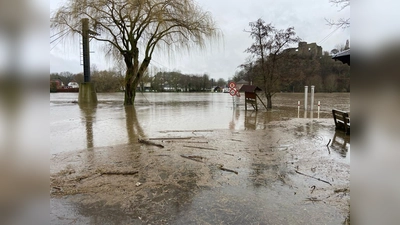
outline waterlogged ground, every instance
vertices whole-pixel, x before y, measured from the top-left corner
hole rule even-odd
[[[51,224],[341,224],[347,220],[350,196],[350,137],[335,129],[329,111],[333,108],[349,110],[349,94],[320,95],[319,101],[333,106],[321,106],[321,114],[297,111],[297,100],[304,97],[299,94],[282,94],[276,98],[276,110],[245,113],[243,103],[235,108],[228,94],[208,94],[152,94],[141,96],[139,104],[135,107],[123,107],[117,94],[99,96],[100,102],[96,108],[85,108],[69,102],[75,100],[73,95],[51,95],[51,102],[51,185]],[[294,101],[293,105],[285,106]]]

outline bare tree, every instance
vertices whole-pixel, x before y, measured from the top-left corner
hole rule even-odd
[[[226,83],[226,82],[223,78],[219,78],[217,81],[217,86],[221,87],[225,87]]]
[[[125,81],[125,105],[133,105],[136,93],[136,89],[140,81],[149,65],[156,47],[160,47],[171,52],[185,48],[197,47],[204,48],[207,40],[211,40],[220,36],[220,33],[217,28],[210,13],[204,11],[192,0],[70,0],[67,4],[59,8],[52,18],[52,27],[61,30],[69,29],[75,33],[80,33],[81,21],[82,18],[89,18],[91,25],[91,29],[100,34],[91,37],[97,40],[106,43],[106,51],[110,55],[123,60],[126,66]]]
[[[332,20],[324,18],[329,26],[334,26],[339,27],[346,28],[350,27],[350,18],[341,18],[337,21]],[[337,7],[341,7],[340,11],[348,7],[350,7],[350,0],[329,0],[329,2],[337,6]]]
[[[245,63],[240,65],[239,67],[242,68],[245,74],[244,76],[245,80],[249,82],[249,84],[252,84],[254,80],[254,75],[256,70],[253,65],[253,62],[251,57],[248,57]],[[242,78],[240,76],[239,80],[244,78]]]
[[[259,65],[258,74],[262,79],[264,93],[267,99],[267,108],[272,108],[272,97],[279,89],[279,83],[280,77],[276,70],[277,70],[278,61],[282,59],[286,54],[282,52],[285,48],[294,43],[298,43],[301,39],[295,36],[296,34],[293,27],[290,27],[285,30],[277,30],[271,23],[267,24],[262,19],[258,19],[257,21],[249,23],[250,31],[245,31],[250,33],[250,36],[254,39],[254,43],[246,51],[256,57],[256,61]]]

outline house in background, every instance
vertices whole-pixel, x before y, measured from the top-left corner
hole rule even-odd
[[[138,85],[136,90],[139,91],[143,92],[147,92],[151,91],[152,87],[151,89],[151,83],[149,82],[140,82]]]
[[[68,83],[68,88],[79,88],[79,84],[76,82],[74,81],[72,81]]]
[[[246,81],[243,79],[239,80],[241,81],[236,82],[236,89],[239,90],[241,89],[243,85],[250,85],[250,82]]]

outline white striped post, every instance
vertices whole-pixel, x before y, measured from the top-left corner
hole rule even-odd
[[[319,120],[320,108],[320,101],[318,101],[318,118]]]
[[[311,87],[311,103],[310,110],[313,111],[314,101],[314,91],[315,87],[313,84]]]
[[[300,101],[298,101],[298,117],[299,119],[300,107]]]

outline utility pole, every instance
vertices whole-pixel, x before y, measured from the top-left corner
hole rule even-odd
[[[78,100],[79,104],[97,104],[97,96],[95,90],[94,84],[90,82],[90,61],[89,38],[89,34],[95,34],[95,32],[89,30],[89,19],[87,18],[83,18],[82,21],[82,38],[83,62],[84,82],[80,84],[79,92],[79,96]]]

